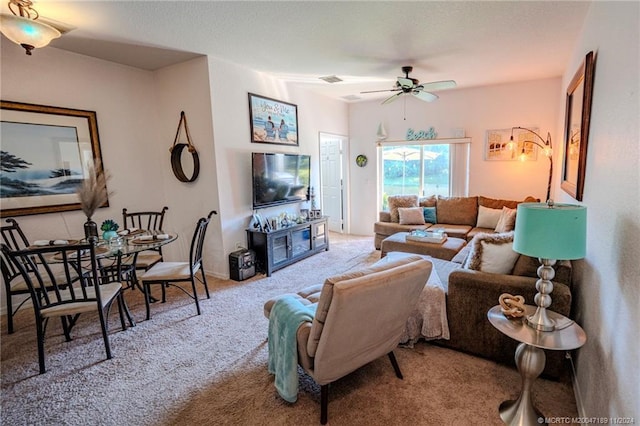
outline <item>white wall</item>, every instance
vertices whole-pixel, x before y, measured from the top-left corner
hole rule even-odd
[[[107,185],[112,194],[109,199],[110,207],[99,209],[92,219],[99,224],[109,217],[120,223],[122,208],[126,207],[131,211],[147,209],[158,210],[165,205],[169,206],[165,228],[177,231],[181,237],[165,249],[165,257],[169,260],[186,259],[196,219],[217,207],[217,185],[214,159],[208,72],[206,59],[196,59],[156,72],[150,72],[52,48],[39,49],[28,57],[18,45],[3,42],[1,48],[1,99],[13,101],[96,111],[104,167],[111,177]],[[169,148],[173,141],[182,109],[188,114],[191,137],[200,154],[201,172],[199,179],[193,184],[181,184],[171,173]],[[65,212],[16,217],[30,240],[79,237],[83,235],[83,224],[86,219],[81,211]],[[207,240],[211,249],[206,252],[208,256],[214,256],[221,240],[220,233],[212,232]],[[205,260],[207,270],[217,270],[214,258]],[[2,300],[6,296],[2,285]]]
[[[158,104],[158,118],[154,123],[155,130],[160,135],[156,140],[150,141],[161,156],[161,168],[162,178],[154,184],[154,190],[169,208],[167,215],[167,228],[175,231],[183,237],[166,247],[163,252],[174,258],[187,259],[195,226],[198,219],[205,216],[213,209],[219,212],[218,189],[215,156],[215,145],[212,122],[211,97],[209,83],[209,71],[207,57],[202,57],[158,70],[155,75]],[[197,150],[200,163],[200,174],[194,182],[182,182],[177,179],[171,169],[169,148],[173,143],[182,111],[184,110],[191,141]],[[207,230],[205,242],[203,265],[207,272],[217,275],[225,263],[224,254],[221,249],[220,217],[214,215]],[[192,174],[192,158],[185,148],[182,154],[182,161],[185,174],[190,178]],[[186,131],[182,126],[178,143],[187,143]]]
[[[1,48],[2,57],[1,74],[1,99],[12,101],[96,111],[104,168],[112,175],[106,186],[113,193],[109,198],[110,207],[99,209],[93,219],[99,224],[105,219],[112,218],[121,221],[121,209],[126,206],[156,204],[155,194],[145,189],[144,182],[159,179],[162,171],[156,165],[160,160],[160,153],[148,148],[150,142],[157,140],[157,136],[149,126],[156,121],[156,98],[152,73],[51,48],[37,50],[32,56],[25,55],[23,49],[12,43],[3,42]],[[81,211],[20,216],[19,222],[31,240],[50,236],[69,237],[83,235],[83,223],[86,219]]]
[[[287,86],[264,74],[230,63],[209,57],[210,79],[213,110],[213,123],[216,145],[216,156],[221,214],[220,219],[223,238],[222,250],[227,255],[236,249],[236,242],[246,247],[246,232],[252,211],[251,152],[281,152],[307,154],[311,155],[311,171],[312,185],[319,189],[319,169],[318,136],[319,132],[348,134],[347,111],[347,104]],[[272,144],[250,143],[248,92],[296,104],[298,108],[299,134],[299,147],[295,147]],[[294,204],[260,210],[264,216],[274,215],[281,211],[297,211],[298,205]],[[221,270],[228,276],[228,261]]]
[[[345,103],[286,86],[263,74],[213,58],[199,58],[153,72],[145,71],[52,48],[40,49],[29,58],[19,46],[2,42],[2,99],[15,101],[96,111],[104,163],[112,177],[107,186],[114,193],[110,198],[110,208],[99,209],[93,220],[99,223],[106,218],[120,219],[123,206],[132,211],[140,209],[159,209],[165,205],[169,206],[165,228],[177,231],[181,237],[164,250],[168,260],[186,258],[195,221],[213,209],[218,211],[208,232],[205,265],[207,271],[221,277],[228,277],[228,254],[236,249],[236,242],[246,246],[245,230],[251,216],[251,151],[295,152],[312,155],[312,185],[319,189],[318,132],[348,134],[347,107]],[[297,104],[299,119],[299,147],[250,143],[248,91]],[[169,148],[173,143],[181,111],[186,111],[192,141],[198,150],[201,165],[199,178],[193,183],[178,182],[170,169]],[[56,229],[55,237],[66,238],[82,235],[82,224],[86,220],[80,211],[19,217],[19,222],[30,239],[49,238]],[[265,214],[275,214],[281,210],[295,211],[298,205],[265,210]],[[183,130],[181,142],[187,141]]]
[[[376,160],[376,133],[379,122],[383,122],[388,134],[388,140],[402,140],[406,138],[407,129],[424,130],[434,127],[440,138],[453,138],[455,128],[464,128],[466,137],[471,137],[469,195],[482,195],[495,198],[522,199],[529,195],[543,199],[546,195],[549,160],[539,152],[537,161],[528,162],[512,161],[484,161],[485,134],[488,129],[507,129],[514,126],[537,127],[544,138],[549,131],[557,151],[562,145],[553,135],[559,134],[557,93],[560,89],[560,78],[555,78],[528,82],[444,91],[440,93],[440,99],[432,103],[426,103],[410,97],[398,100],[382,107],[379,101],[351,104],[349,110],[351,152],[349,164],[352,179],[351,220],[352,225],[351,232],[355,234],[371,235],[379,210],[376,204],[377,171]],[[355,156],[365,154],[370,160],[365,168],[355,166]]]
[[[575,275],[575,288],[577,320],[587,332],[587,344],[577,352],[577,379],[585,415],[591,417],[634,417],[637,424],[640,419],[640,224],[640,101],[639,30],[640,4],[636,2],[619,3],[607,2],[593,2],[563,79],[560,103],[564,105],[565,89],[588,51],[595,51],[595,75],[583,203],[587,208],[588,230],[586,259],[578,263]],[[577,203],[574,199],[560,189],[556,181],[556,199],[563,202]]]

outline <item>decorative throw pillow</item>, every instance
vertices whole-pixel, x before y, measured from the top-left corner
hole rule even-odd
[[[500,217],[494,231],[500,233],[513,231],[515,227],[516,215],[517,209],[510,209],[506,207],[503,207]]]
[[[485,207],[480,205],[478,209],[478,217],[476,227],[495,229],[497,225],[502,213],[502,209],[497,209]]]
[[[402,225],[420,225],[425,224],[425,221],[422,207],[411,207],[407,208],[402,207],[398,208],[399,218],[399,223]]]
[[[496,234],[480,233],[475,236],[470,243],[471,247],[470,252],[463,267],[468,269],[499,274],[510,274],[513,269],[517,259],[520,255],[512,249],[514,232]]]
[[[388,200],[391,222],[399,223],[399,217],[398,208],[403,207],[418,207],[418,195],[398,195],[396,196],[389,196]]]
[[[427,223],[435,224],[437,223],[436,214],[436,207],[423,207],[423,212],[424,222]]]

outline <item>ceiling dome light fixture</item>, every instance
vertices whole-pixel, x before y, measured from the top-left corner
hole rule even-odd
[[[35,48],[43,47],[47,45],[54,39],[60,37],[61,32],[52,26],[36,20],[39,18],[38,12],[32,8],[33,2],[30,0],[9,0],[8,6],[12,14],[2,13],[0,17],[0,31],[10,40],[23,47],[26,51],[26,55],[32,55],[31,51]]]

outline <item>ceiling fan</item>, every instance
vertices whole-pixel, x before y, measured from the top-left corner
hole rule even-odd
[[[360,94],[382,92],[389,91],[394,92],[398,92],[383,101],[382,105],[390,103],[397,99],[404,94],[411,94],[422,101],[431,102],[437,100],[439,96],[429,91],[434,91],[452,88],[456,87],[456,82],[452,80],[439,81],[420,84],[418,79],[409,77],[409,73],[413,70],[413,66],[403,66],[401,71],[405,73],[405,77],[398,77],[394,88],[386,90],[365,91]]]

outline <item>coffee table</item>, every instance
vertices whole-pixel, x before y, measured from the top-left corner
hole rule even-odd
[[[392,235],[383,240],[381,246],[381,257],[385,257],[387,253],[394,251],[427,255],[436,258],[446,260],[451,260],[466,244],[466,240],[458,238],[449,237],[444,243],[432,243],[407,240],[406,237],[410,233],[406,232],[400,232]]]

